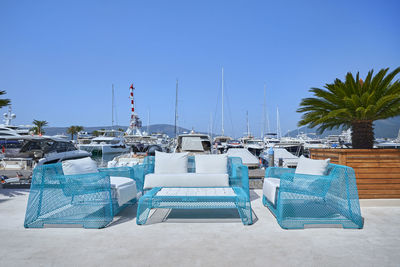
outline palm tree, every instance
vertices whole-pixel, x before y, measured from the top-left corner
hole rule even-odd
[[[84,130],[84,127],[82,126],[75,126],[78,133]]]
[[[71,126],[67,129],[67,133],[70,134],[71,134],[71,140],[75,139],[74,138],[74,136],[78,131],[76,130],[76,126]]]
[[[318,126],[318,132],[321,133],[327,129],[332,129],[342,127],[352,129],[352,144],[353,148],[372,148],[374,139],[373,126],[373,121],[394,117],[400,115],[400,79],[392,82],[394,78],[400,71],[400,66],[387,75],[389,68],[382,69],[373,77],[373,70],[369,71],[364,81],[359,78],[358,72],[355,79],[351,73],[347,73],[344,81],[337,79],[331,84],[326,84],[323,89],[315,88],[311,88],[310,92],[314,93],[315,97],[303,99],[297,112],[304,113],[298,124],[300,126],[308,125],[312,128]]]
[[[45,133],[43,130],[43,127],[48,125],[48,122],[47,121],[43,121],[35,120],[34,119],[33,124],[36,126],[31,129],[32,130],[33,130],[35,134],[41,135]]]
[[[82,126],[71,126],[67,129],[67,133],[71,134],[71,140],[73,140],[74,139],[74,135],[80,132],[81,131],[83,131],[84,127]]]
[[[1,108],[10,104],[10,100],[8,99],[0,99],[0,108]],[[0,91],[0,96],[5,94],[7,92],[5,91]]]
[[[100,132],[96,130],[95,129],[92,133],[92,135],[97,137],[98,136],[100,135]]]

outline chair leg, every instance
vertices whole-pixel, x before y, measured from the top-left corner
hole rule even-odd
[[[251,207],[249,202],[245,201],[239,201],[235,204],[237,208],[243,224],[246,225],[250,225],[253,223],[252,216],[252,212]]]
[[[137,211],[137,215],[136,219],[137,225],[142,225],[146,223],[151,209],[151,199],[144,197],[142,197],[139,201]]]

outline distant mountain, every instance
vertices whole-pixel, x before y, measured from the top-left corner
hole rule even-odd
[[[173,137],[175,133],[175,127],[174,125],[164,124],[155,124],[153,125],[149,125],[148,129],[150,133],[164,133],[171,137]],[[70,136],[67,132],[68,127],[45,127],[44,130],[46,135],[54,135],[63,134],[69,136]],[[107,129],[105,130],[114,129],[122,129],[124,132],[129,127],[125,126],[120,126],[118,125],[113,127],[109,126],[86,127],[84,127],[84,131],[85,131],[90,133],[96,130]],[[181,127],[177,127],[177,129],[178,133],[189,132],[191,131],[189,130]],[[144,126],[140,129],[147,132],[147,126]]]
[[[400,116],[384,120],[381,120],[375,121],[374,126],[374,130],[375,138],[396,138],[398,135],[400,127]],[[317,128],[301,127],[301,128],[294,130],[290,131],[287,135],[292,136],[296,136],[299,132],[308,133],[315,133],[317,132]],[[326,131],[319,137],[325,137],[329,135],[335,134],[339,134],[342,132],[342,128],[337,130]]]

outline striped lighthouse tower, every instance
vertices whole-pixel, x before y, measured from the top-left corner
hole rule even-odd
[[[131,114],[130,127],[136,127],[136,119],[135,121],[136,116],[134,110],[134,89],[135,89],[133,85],[134,84],[131,84],[130,89],[131,108]]]
[[[135,112],[134,101],[134,88],[133,84],[131,84],[130,89],[130,97],[129,97],[131,101],[131,114],[130,123],[129,127],[126,132],[127,135],[134,135],[134,134],[138,135],[142,135],[139,129],[141,126],[141,122]]]

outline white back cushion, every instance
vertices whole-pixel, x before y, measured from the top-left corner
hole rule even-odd
[[[326,175],[327,173],[327,168],[330,161],[330,159],[322,160],[315,160],[306,158],[303,156],[301,156],[298,161],[298,162],[295,173],[298,174],[319,175]]]
[[[145,176],[144,185],[144,189],[150,189],[156,187],[229,187],[229,178],[228,174],[200,174],[196,173],[166,174],[156,174],[150,173]]]
[[[166,153],[158,151],[155,151],[155,168],[154,173],[157,174],[164,174],[183,173],[187,173],[188,165],[188,153]]]
[[[195,155],[195,159],[196,173],[202,173],[223,174],[227,174],[227,167],[228,157],[225,153],[220,155]]]
[[[85,158],[69,160],[66,160],[62,162],[62,167],[64,175],[74,175],[78,174],[97,173],[98,171],[96,162],[89,157],[85,157]]]

